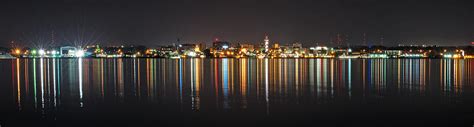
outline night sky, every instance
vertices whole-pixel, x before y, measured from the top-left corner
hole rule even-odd
[[[215,38],[232,42],[251,42],[255,44],[263,41],[264,35],[268,33],[272,42],[289,43],[300,42],[306,45],[326,44],[338,34],[347,38],[351,45],[362,44],[363,33],[366,33],[369,44],[380,44],[380,37],[384,38],[383,44],[391,46],[399,44],[467,45],[474,40],[474,0],[446,0],[442,1],[430,0],[394,0],[390,1],[374,0],[153,0],[136,1],[132,0],[36,0],[32,1],[10,0],[0,2],[0,46],[9,46],[12,40],[18,45],[36,46],[97,44],[110,45],[127,44],[154,46],[176,43],[178,39],[183,43],[202,42],[209,44]],[[53,31],[55,43],[51,41]]]

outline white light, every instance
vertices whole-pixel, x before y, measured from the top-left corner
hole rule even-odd
[[[39,51],[40,56],[41,55],[45,55],[45,50],[41,49]]]
[[[77,50],[75,53],[76,57],[83,57],[85,53],[84,52],[83,50]]]
[[[222,48],[227,49],[228,47],[229,46],[226,45],[222,46]]]
[[[196,57],[198,55],[196,53],[191,51],[191,52],[188,53],[188,56],[192,57]]]
[[[452,58],[454,56],[450,54],[445,54],[444,57],[447,58]]]

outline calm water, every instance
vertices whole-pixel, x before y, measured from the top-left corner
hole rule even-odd
[[[259,125],[272,126],[316,125],[335,126],[392,126],[449,125],[472,126],[474,122],[473,86],[474,82],[474,60],[426,59],[354,59],[350,60],[328,59],[183,59],[179,60],[165,59],[15,59],[13,60],[0,60],[1,71],[0,102],[0,125],[7,127],[12,126],[93,126],[109,125],[120,126],[160,125],[175,126],[203,125],[218,126],[255,126]]]

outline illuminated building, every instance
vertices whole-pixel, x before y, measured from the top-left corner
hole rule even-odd
[[[402,56],[402,51],[400,50],[385,50],[385,53],[389,56],[387,57],[394,58],[398,58],[401,54]]]
[[[370,53],[369,52],[368,57],[361,57],[364,58],[388,58],[387,54],[381,53]]]
[[[302,49],[303,49],[303,47],[301,43],[295,42],[297,43],[293,43],[292,46],[292,48],[297,50]]]
[[[178,50],[180,54],[182,54],[183,57],[189,57],[193,58],[197,57],[201,57],[202,54],[203,56],[203,54],[200,49],[201,46],[198,44],[181,44],[178,46]]]
[[[196,51],[197,48],[199,51],[199,46],[196,44],[181,44],[178,46],[178,50],[181,52],[188,51]]]
[[[225,50],[229,48],[230,48],[230,43],[225,41],[214,41],[213,43],[213,47],[211,47],[215,50]]]
[[[77,54],[76,53],[77,48],[76,47],[68,46],[63,46],[65,47],[60,47],[60,56],[63,57],[73,57]]]
[[[219,58],[234,57],[235,57],[235,51],[236,49],[230,46],[230,43],[225,41],[219,41],[216,39],[217,40],[213,42],[213,45],[211,49],[210,50],[211,57]]]
[[[254,49],[254,45],[250,44],[239,44],[239,48],[244,49],[244,48],[247,49]]]
[[[450,58],[455,59],[464,58],[464,53],[459,51],[455,51],[457,52],[446,52],[441,54],[443,54],[443,58]]]
[[[402,54],[398,57],[405,58],[422,58],[426,57],[426,55],[422,53],[406,53]]]
[[[273,44],[273,49],[279,49],[280,47],[278,43],[274,43],[276,44]]]
[[[328,57],[332,57],[332,55],[330,53],[332,49],[329,48],[325,46],[319,46],[315,47],[310,47],[309,50],[309,57],[324,58]]]
[[[255,50],[254,48],[255,46],[251,44],[238,44],[238,48],[239,48],[237,52],[236,53],[236,58],[240,58],[251,57],[255,56]]]
[[[269,50],[269,43],[270,41],[268,36],[265,36],[264,43],[265,52],[268,52]]]

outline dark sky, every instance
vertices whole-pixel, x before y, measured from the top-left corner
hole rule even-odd
[[[217,37],[223,40],[234,42],[261,42],[266,34],[270,35],[270,41],[284,43],[300,42],[306,45],[314,45],[318,43],[327,43],[339,33],[343,36],[347,36],[349,44],[361,44],[363,33],[367,33],[369,43],[378,44],[383,34],[385,45],[412,44],[465,45],[474,40],[474,0],[353,0],[152,0],[127,0],[36,0],[32,1],[10,0],[0,2],[0,46],[9,46],[13,39],[18,45],[48,46],[51,42],[52,31],[54,31],[55,45],[65,44],[72,45],[80,45],[97,43],[104,44],[139,44],[153,46],[170,44],[176,42],[178,37],[183,42],[210,42]]]

